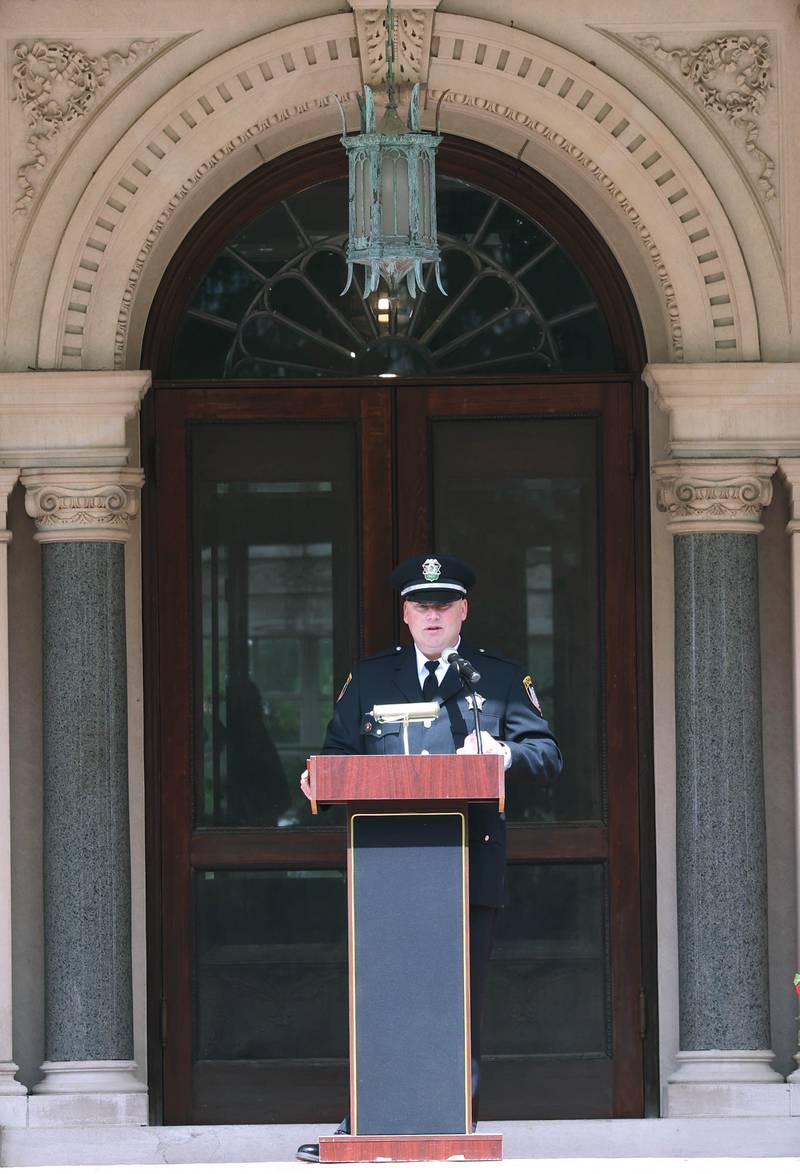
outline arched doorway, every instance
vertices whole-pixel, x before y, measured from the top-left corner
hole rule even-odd
[[[528,168],[472,144],[448,140],[440,151],[440,218],[448,299],[430,291],[415,304],[385,296],[342,298],[344,157],[338,143],[319,144],[276,161],[244,181],[208,212],[173,260],[149,317],[144,358],[157,375],[144,426],[155,455],[145,514],[151,541],[151,808],[162,874],[151,882],[151,974],[158,988],[165,1121],[325,1120],[343,1114],[346,1078],[344,839],[334,811],[312,824],[294,783],[303,761],[319,744],[335,694],[352,659],[403,638],[386,580],[393,561],[435,543],[474,562],[479,574],[470,627],[480,641],[534,665],[543,702],[564,747],[568,767],[559,787],[509,797],[511,902],[499,929],[488,1015],[484,1110],[486,1117],[636,1116],[644,1109],[643,1003],[637,662],[637,557],[645,510],[635,494],[637,437],[644,440],[636,375],[645,361],[634,307],[609,251],[582,215]]]

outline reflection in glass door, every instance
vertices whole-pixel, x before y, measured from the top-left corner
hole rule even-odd
[[[631,425],[631,389],[609,381],[580,387],[406,388],[398,395],[398,431],[405,458],[398,467],[400,497],[412,496],[430,468],[430,484],[402,535],[407,548],[420,548],[430,533],[435,548],[455,552],[476,568],[477,577],[465,630],[471,640],[529,666],[543,710],[564,750],[565,771],[552,787],[510,785],[507,800],[509,831],[509,902],[499,916],[482,1041],[485,1052],[482,1111],[493,1117],[615,1116],[642,1112],[641,1038],[636,1014],[640,980],[637,849],[638,838],[634,666],[632,503],[626,448]]]
[[[347,949],[344,847],[337,808],[313,820],[296,782],[308,756],[319,749],[336,692],[359,649],[359,634],[371,624],[362,605],[362,585],[390,571],[390,541],[375,537],[365,555],[360,501],[388,498],[388,471],[383,457],[388,426],[388,393],[339,392],[329,396],[268,394],[238,395],[230,418],[202,395],[172,389],[159,398],[164,500],[159,561],[162,817],[164,829],[164,1096],[166,1121],[231,1122],[327,1119],[344,1107],[347,1083]]]
[[[194,608],[195,645],[201,677],[196,695],[196,824],[201,827],[290,827],[309,821],[308,804],[300,802],[296,781],[308,755],[318,749],[331,713],[335,681],[345,675],[357,646],[358,612],[356,434],[351,425],[230,425],[213,428],[201,424],[190,431],[195,588],[201,595]]]
[[[508,793],[511,904],[499,918],[486,1024],[482,1109],[487,1118],[637,1115],[642,1103],[636,793],[630,492],[625,461],[631,387],[609,381],[586,385],[286,390],[257,389],[215,399],[199,392],[158,389],[162,434],[160,540],[162,822],[164,851],[165,1113],[167,1121],[230,1122],[337,1120],[346,1109],[347,1051],[345,848],[337,809],[312,819],[296,783],[306,757],[319,749],[335,695],[355,657],[389,645],[396,606],[387,582],[393,561],[433,545],[465,557],[479,572],[465,633],[481,644],[531,665],[545,712],[565,749],[566,772],[554,787],[514,787]]]
[[[295,828],[312,821],[296,781],[308,756],[319,748],[331,713],[335,677],[342,678],[354,654],[354,637],[358,630],[356,432],[351,424],[278,425],[197,425],[189,429],[195,569],[194,648],[202,679],[195,697],[195,827],[200,828]],[[241,1076],[257,1084],[275,1115],[288,1068],[296,1076],[305,1066],[339,1079],[347,1060],[345,873],[340,869],[214,870],[195,873],[195,956],[194,1098],[197,1112],[216,1120],[240,1117]],[[333,822],[333,809],[320,822]]]
[[[432,424],[434,535],[443,548],[459,551],[476,569],[479,581],[472,595],[468,627],[483,644],[527,664],[534,675],[538,697],[565,750],[565,770],[555,786],[510,785],[506,802],[513,850],[515,835],[543,824],[563,835],[573,834],[576,822],[602,829],[606,804],[600,699],[602,558],[598,521],[600,416],[573,419],[441,420]],[[547,861],[518,844],[509,871],[509,901],[498,920],[484,1033],[486,1112],[535,1118],[560,1112],[551,1091],[554,1071],[568,1078],[586,1115],[612,1116],[610,973],[607,943],[607,874],[604,860],[563,861],[555,844]]]

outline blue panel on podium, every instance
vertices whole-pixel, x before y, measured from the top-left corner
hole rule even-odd
[[[468,1134],[471,1126],[468,1025],[468,980],[466,815],[461,812],[353,814],[350,819],[352,1126],[354,1134]]]

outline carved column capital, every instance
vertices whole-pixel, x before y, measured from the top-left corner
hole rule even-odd
[[[656,484],[656,507],[669,516],[668,529],[674,533],[758,533],[762,530],[761,511],[772,499],[772,479],[776,466],[776,461],[761,459],[745,460],[720,459],[710,460],[661,461],[654,464],[653,471]]]
[[[142,469],[55,469],[24,474],[21,479],[26,488],[25,511],[35,520],[37,541],[41,543],[60,542],[126,542],[129,536],[131,520],[136,516],[138,505],[138,492],[144,481]]]

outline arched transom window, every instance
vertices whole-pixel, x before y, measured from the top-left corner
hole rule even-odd
[[[170,375],[174,378],[258,379],[382,375],[546,373],[615,370],[614,355],[607,323],[596,295],[564,247],[530,215],[477,186],[445,176],[438,180],[438,210],[443,279],[448,296],[442,296],[431,279],[417,299],[382,288],[364,300],[358,280],[341,296],[346,277],[347,180],[328,179],[275,203],[254,219],[219,251],[194,291],[173,348]]]

